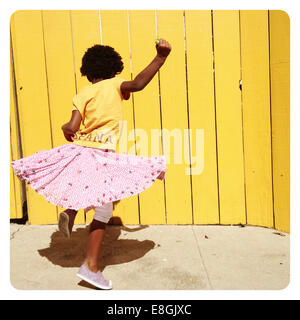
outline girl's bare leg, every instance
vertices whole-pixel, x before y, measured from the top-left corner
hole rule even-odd
[[[65,212],[68,214],[69,218],[69,226],[68,224],[70,234],[71,234],[74,223],[74,221],[76,217],[78,211],[77,210],[67,209]]]
[[[75,210],[69,209],[64,210],[66,211],[61,212],[59,217],[59,221],[58,226],[59,224],[59,230],[63,233],[65,237],[70,237],[74,223],[74,221],[76,217],[77,211]]]
[[[96,273],[99,269],[98,268],[98,260],[100,253],[101,248],[104,237],[106,225],[106,223],[94,219],[91,224],[90,227],[90,231],[87,250],[86,258],[84,263],[88,268],[91,271]]]

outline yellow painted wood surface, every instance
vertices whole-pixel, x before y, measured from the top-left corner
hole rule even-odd
[[[219,184],[220,210],[220,224],[237,224],[246,222],[245,205],[244,182],[243,143],[242,131],[241,94],[239,89],[240,71],[240,50],[239,27],[239,11],[220,11],[213,11],[213,27],[215,62],[216,112],[217,134],[218,160]]]
[[[290,22],[288,14],[282,11],[271,10],[269,13],[270,33],[270,64],[271,86],[271,102],[272,124],[272,148],[273,170],[274,206],[274,212],[275,228],[288,232],[290,229],[290,35]]]
[[[11,29],[17,93],[18,105],[18,109],[21,120],[20,126],[23,154],[24,157],[31,155],[38,151],[50,149],[52,147],[50,122],[49,113],[44,50],[43,39],[42,20],[41,11],[16,11],[11,18]],[[32,224],[48,224],[57,222],[57,212],[56,207],[49,203],[40,195],[35,192],[28,184],[26,188],[28,212],[30,212],[29,221]]]
[[[71,117],[72,103],[72,99],[76,92],[75,72],[74,68],[71,23],[70,11],[66,10],[60,10],[56,11],[50,10],[42,11],[45,53],[45,57],[47,72],[47,78],[49,102],[49,109],[51,120],[51,128],[53,148],[70,142],[65,140],[61,127],[65,123],[69,121]],[[83,210],[79,210],[75,220],[75,224],[85,224],[85,219]],[[60,212],[65,209],[60,208],[56,208]]]
[[[186,174],[186,169],[189,168],[189,163],[184,163],[184,147],[183,130],[188,128],[187,101],[186,86],[185,56],[184,41],[184,22],[183,11],[177,10],[170,11],[158,10],[157,15],[158,38],[162,38],[167,39],[172,45],[172,51],[160,73],[161,102],[162,116],[162,127],[168,131],[163,131],[163,149],[168,162],[169,162],[165,180],[166,192],[166,202],[167,224],[192,224],[192,219],[191,186],[190,181],[190,176]],[[172,131],[176,134],[174,130],[178,131],[178,138],[172,138]],[[180,154],[180,150],[182,150],[181,156],[177,158],[176,153]],[[169,144],[170,148],[166,148]],[[178,148],[178,152],[174,151]]]
[[[87,49],[92,46],[100,43],[100,33],[99,10],[72,10],[70,14],[71,14],[71,22],[73,39],[74,59],[76,79],[76,84],[77,92],[82,88],[90,84],[86,77],[81,75],[80,69],[82,62],[82,58]]]
[[[124,66],[122,73],[118,76],[126,80],[131,80],[130,67],[130,48],[128,26],[128,12],[125,10],[101,10],[100,13],[101,19],[102,35],[103,45],[110,45],[121,55]],[[123,223],[132,224],[139,224],[139,217],[138,196],[134,196],[114,203],[113,217],[118,220],[119,218]],[[134,125],[134,116],[132,96],[131,96],[130,100],[124,101],[123,104],[123,114],[126,124],[122,133],[122,139],[127,139],[127,134],[133,133]],[[130,138],[131,141],[127,142],[127,153],[131,154],[135,154],[135,144],[134,133]],[[121,140],[119,146],[125,141]]]
[[[18,125],[17,121],[16,112],[15,96],[14,81],[14,74],[12,64],[12,60],[11,58],[10,69],[10,161],[15,160],[20,158],[18,139],[17,135],[18,135],[17,125]],[[22,206],[21,182],[13,173],[12,167],[10,167],[10,205],[11,203],[10,218],[13,219],[19,219],[23,217]]]
[[[162,153],[161,135],[151,138],[151,133],[155,130],[160,133],[161,129],[158,74],[156,75],[146,88],[141,92],[134,93],[134,106],[137,146],[137,153],[138,155],[147,157],[161,155]],[[130,32],[132,63],[133,78],[138,74],[152,61],[156,54],[156,50],[153,45],[153,41],[140,41],[140,39],[155,39],[156,35],[156,25],[155,10],[146,11],[142,10],[140,11],[129,11],[130,23]],[[140,220],[141,224],[166,224],[165,214],[164,185],[162,181],[157,181],[152,187],[146,190],[139,195],[140,202]],[[141,144],[142,139],[146,139],[147,144]]]
[[[16,11],[11,18],[12,46],[16,92],[11,81],[11,159],[19,158],[19,143],[22,148],[24,157],[41,150],[46,150],[66,143],[60,128],[71,116],[72,98],[81,88],[90,83],[80,74],[81,58],[88,47],[100,43],[114,47],[123,57],[124,69],[119,76],[129,81],[148,65],[156,54],[154,42],[156,35],[169,41],[172,46],[172,51],[164,66],[145,89],[132,95],[129,101],[124,101],[124,114],[125,124],[118,151],[148,156],[164,153],[169,161],[165,182],[158,181],[149,189],[137,196],[115,203],[113,223],[134,224],[234,224],[245,223],[270,227],[274,225],[278,230],[289,231],[289,18],[281,11],[256,11],[245,11],[151,10],[147,11],[133,10],[39,11]],[[30,224],[48,224],[57,223],[57,209],[27,186],[26,194]],[[21,183],[11,172],[11,216],[21,218],[22,214]],[[95,212],[91,211],[84,216],[82,209],[75,220],[77,224],[90,223]],[[201,161],[203,152],[204,165],[202,173],[190,176],[190,159],[193,174]],[[141,142],[145,134],[148,135],[148,152]],[[20,124],[16,120],[15,107],[19,112]],[[242,78],[243,91],[239,90],[239,83]],[[17,126],[22,140],[18,141]]]
[[[268,24],[268,11],[264,10],[256,11],[240,11],[241,35],[242,84],[243,106],[244,157],[245,161],[245,179],[246,191],[247,223],[251,225],[257,225],[269,227],[273,227],[272,171],[271,148],[270,98],[269,80],[269,57]]]
[[[17,211],[16,202],[15,181],[15,176],[14,176],[12,167],[10,165],[10,219],[13,219],[18,218],[18,214],[23,213],[18,210]],[[14,119],[15,114],[14,113],[13,114],[15,105],[14,102],[14,98],[13,93],[14,95],[12,76],[12,70],[10,73],[10,118]],[[10,133],[11,137],[10,142],[10,163],[13,159],[12,152],[12,132],[14,132],[11,127],[12,127],[12,124],[10,120]]]
[[[211,13],[209,10],[203,11],[195,11],[189,10],[185,12],[186,28],[187,65],[188,87],[189,115],[192,143],[192,157],[196,157],[196,163],[192,165],[193,174],[192,179],[194,222],[196,224],[219,224],[217,167],[216,140],[214,90],[213,69]],[[204,129],[204,150],[202,150],[201,145],[196,139],[196,130],[200,128]],[[196,167],[200,166],[202,153],[204,153],[204,163],[203,172]]]
[[[72,105],[72,99],[76,92],[76,88],[74,68],[73,57],[72,39],[70,15],[70,11],[66,10],[50,11],[42,11],[43,22],[44,39],[48,86],[49,100],[49,107],[51,119],[51,129],[53,142],[53,146],[56,147],[68,143],[65,139],[61,127],[63,124],[70,120]]]

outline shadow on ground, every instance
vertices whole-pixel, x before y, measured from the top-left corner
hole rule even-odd
[[[124,231],[124,235],[141,230],[148,227],[147,225],[130,228],[120,225],[108,225],[106,228],[105,236],[99,259],[99,267],[102,272],[106,266],[127,263],[142,257],[148,252],[155,247],[155,243],[153,241],[149,240],[140,241],[136,239],[119,239],[122,230]],[[89,233],[89,226],[82,228],[77,228],[72,234],[70,239],[65,239],[59,231],[54,232],[51,237],[50,247],[38,250],[39,254],[47,259],[54,264],[65,268],[72,267],[80,267],[84,260],[86,251]],[[114,222],[119,221],[114,216]]]

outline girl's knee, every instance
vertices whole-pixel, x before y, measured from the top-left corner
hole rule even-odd
[[[107,224],[111,217],[112,216],[113,206],[112,202],[111,202],[99,207],[95,207],[94,221],[95,220],[100,221]]]
[[[102,229],[103,231],[106,227],[106,223],[104,222],[93,219],[92,223],[90,224],[89,233],[91,233],[96,230]]]

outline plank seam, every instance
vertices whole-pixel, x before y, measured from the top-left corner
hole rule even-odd
[[[72,16],[72,12],[73,11],[69,10],[70,21],[71,35],[72,44],[73,56],[73,61],[74,73],[75,89],[77,95],[78,92],[77,80],[76,73],[76,69],[75,52],[74,45],[73,28]]]
[[[189,99],[188,80],[188,73],[187,66],[188,62],[187,55],[187,47],[186,42],[187,44],[186,33],[186,22],[185,9],[183,12],[184,37],[184,41],[185,57],[185,67],[186,83],[186,87],[187,107],[187,115],[188,129],[188,133],[189,153],[189,159],[190,179],[191,195],[191,199],[192,219],[192,224],[194,224],[194,215],[193,196],[193,190],[192,175],[191,156],[191,150],[190,131],[190,123],[189,104]]]
[[[130,14],[129,10],[127,10],[127,14],[128,30],[128,36],[129,44],[128,42],[129,49],[130,67],[131,80],[133,80],[133,76],[132,59],[131,37],[130,35],[131,30],[130,25]],[[136,129],[135,114],[134,99],[134,95],[132,92],[132,105],[133,115],[132,113],[133,121],[134,137],[135,155],[137,155],[136,136]],[[139,224],[141,224],[140,205],[140,198],[139,194],[137,194],[138,206],[138,212],[139,220]]]
[[[243,93],[243,88],[242,86],[240,91],[241,97],[241,114],[242,134],[242,138],[243,144],[242,142],[243,159],[244,179],[244,184],[245,212],[245,221],[246,225],[248,224],[247,209],[247,196],[246,189],[247,191],[246,184],[247,184],[246,179],[246,168],[245,161],[246,163],[245,156],[245,146],[244,127],[244,112]],[[239,34],[240,54],[240,79],[242,82],[242,44],[241,25],[241,13],[239,9]]]
[[[15,210],[12,217],[11,206],[10,209],[10,219],[12,219],[17,218],[18,214],[17,213],[17,207],[16,192],[16,188],[15,177],[14,172],[12,178],[10,175],[10,190],[12,185],[13,191],[13,195],[10,192],[10,199],[13,196],[13,199]],[[12,133],[11,119],[10,122],[10,155],[12,162],[14,159],[13,154],[13,150],[12,146],[13,144],[12,137]],[[14,72],[12,64],[12,53],[10,49],[11,67],[10,75],[11,79],[10,80],[13,85],[13,72]],[[13,98],[15,101],[15,92],[13,89]],[[10,111],[10,119],[14,116]],[[10,90],[14,88],[12,87],[11,87]],[[11,170],[12,170],[11,166],[10,169]],[[10,40],[11,42],[11,37]]]
[[[270,111],[270,129],[271,135],[270,133],[271,143],[271,172],[272,192],[272,199],[273,219],[273,227],[275,230],[276,222],[275,210],[274,201],[274,184],[273,157],[273,142],[272,135],[273,131],[272,124],[272,103],[271,86],[272,82],[271,81],[271,52],[270,23],[270,10],[268,10],[268,40],[269,60],[269,83]]]
[[[99,21],[99,25],[100,39],[100,44],[103,45],[102,31],[102,27],[101,14],[101,10],[99,10],[98,13]]]
[[[16,125],[17,132],[18,150],[18,159],[23,158],[23,148],[22,144],[21,127],[20,122],[19,107],[17,91],[16,76],[15,64],[14,60],[13,45],[11,32],[11,28],[10,30],[10,42],[11,48],[10,53],[11,57],[12,69],[12,77],[14,96],[15,105]],[[27,199],[27,195],[25,181],[21,181],[21,197],[22,213],[22,217],[24,216],[23,209],[23,203],[28,200]],[[15,180],[14,183],[15,185]]]
[[[161,91],[160,74],[160,70],[158,70],[158,81],[159,97],[160,115],[161,134],[161,139],[162,151],[163,156],[164,154],[163,133],[163,121],[162,110],[161,95]],[[163,180],[164,192],[164,197],[165,215],[165,224],[169,224],[167,222],[167,213],[166,196],[167,198],[166,192],[166,188],[165,179]],[[157,10],[155,10],[155,16],[156,34],[156,39],[158,39],[158,23],[157,14]]]
[[[10,52],[11,56],[12,72],[12,79],[14,95],[15,106],[16,116],[17,131],[18,149],[18,157],[21,158],[23,157],[23,152],[21,139],[20,126],[18,107],[17,89],[15,73],[15,67],[13,55],[13,49],[11,33],[10,34],[10,38],[11,48]]]
[[[50,109],[50,105],[49,88],[48,77],[47,62],[46,51],[45,42],[44,25],[44,21],[43,12],[41,9],[42,32],[43,38],[43,44],[44,58],[44,62],[46,81],[47,92],[48,110],[49,114],[50,130],[51,144],[51,148],[53,148],[53,139],[52,126],[52,122]]]
[[[219,162],[218,147],[218,137],[217,122],[217,118],[216,99],[216,90],[215,71],[215,58],[214,31],[214,27],[213,10],[211,10],[211,14],[212,40],[212,45],[213,65],[213,78],[214,96],[214,100],[215,120],[215,127],[216,147],[216,164],[217,176],[218,196],[218,206],[219,220],[219,224],[221,224],[221,217],[220,198],[220,194],[219,175],[219,167],[218,160]]]

